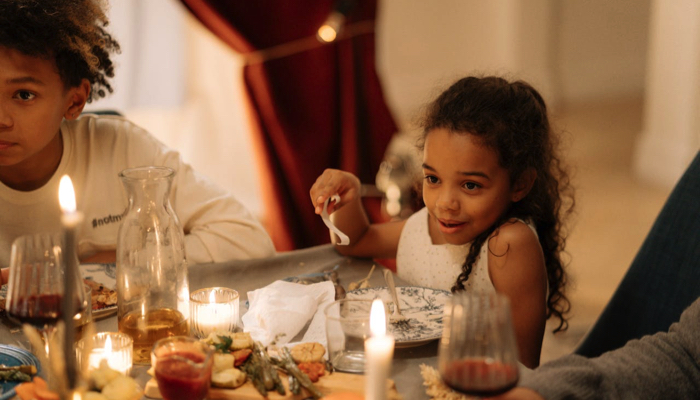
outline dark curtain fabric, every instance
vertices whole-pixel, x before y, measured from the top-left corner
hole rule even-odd
[[[397,128],[385,101],[375,67],[375,38],[374,29],[377,0],[358,0],[346,21],[347,34],[330,44],[322,44],[315,39],[316,32],[333,9],[333,0],[299,1],[277,0],[233,1],[227,0],[180,0],[206,27],[247,59],[243,74],[256,134],[254,140],[258,152],[266,212],[263,222],[273,238],[278,250],[283,251],[329,242],[329,233],[319,217],[315,214],[307,191],[325,168],[338,168],[353,172],[365,183],[372,183],[389,141]]]

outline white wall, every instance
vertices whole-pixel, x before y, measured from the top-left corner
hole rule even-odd
[[[412,116],[444,86],[466,74],[499,74],[527,80],[540,90],[549,104],[597,100],[622,96],[643,96],[649,12],[649,0],[529,0],[486,1],[474,0],[386,0],[381,3],[378,26],[378,65],[388,98],[398,118],[403,122],[411,120]]]
[[[561,0],[551,3],[555,9],[556,28],[553,36],[557,61],[557,73],[560,77],[562,98],[569,102],[600,100],[623,97],[641,97],[644,91],[650,10],[650,0]]]
[[[529,81],[540,91],[551,106],[574,101],[588,101],[619,96],[642,96],[644,88],[649,0],[504,0],[494,1],[472,0],[384,0],[380,2],[377,32],[377,61],[387,100],[399,123],[409,129],[409,123],[419,112],[421,107],[454,80],[467,74],[497,74]],[[126,30],[138,20],[125,9],[135,7],[150,16],[164,14],[169,23],[157,24],[161,34],[179,23],[186,32],[165,34],[173,40],[183,42],[185,79],[169,76],[168,82],[184,91],[184,97],[173,94],[177,104],[162,102],[143,107],[143,102],[133,101],[123,110],[128,117],[148,129],[164,142],[180,150],[187,161],[197,169],[234,193],[252,212],[261,213],[255,162],[252,156],[249,125],[241,81],[241,59],[191,17],[178,1],[172,0],[153,0],[145,10],[138,0],[120,0],[112,3],[112,12],[116,22],[112,27],[124,46],[125,56],[145,38],[134,39],[134,31]],[[179,71],[173,56],[167,62],[154,56],[165,69],[134,69],[131,62],[121,61],[117,68],[116,99],[134,95],[130,91],[149,82],[161,81],[167,71]],[[111,105],[108,100],[95,103],[94,109]],[[150,70],[151,77],[145,79],[137,73]],[[150,52],[171,47],[160,44]],[[153,96],[166,92],[154,88]],[[167,50],[166,54],[177,54],[177,50]]]

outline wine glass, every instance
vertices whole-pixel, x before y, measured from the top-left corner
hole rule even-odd
[[[49,346],[50,340],[62,315],[62,304],[66,277],[65,273],[60,235],[56,233],[41,233],[21,236],[14,240],[11,252],[7,299],[7,312],[10,319],[19,324],[26,323],[35,327],[42,334],[47,357],[49,353]],[[85,314],[88,304],[84,290],[77,290],[75,294],[76,310],[75,320],[81,320]],[[82,289],[84,286],[78,272],[72,279],[77,279],[76,288]]]
[[[509,300],[506,296],[496,293],[467,293],[463,292],[454,295],[448,302],[445,309],[443,332],[439,348],[438,365],[440,374],[445,384],[457,391],[474,396],[494,396],[505,392],[514,387],[519,379],[518,366],[518,352],[512,325],[512,316]]]

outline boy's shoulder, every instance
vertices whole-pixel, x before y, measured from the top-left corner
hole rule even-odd
[[[71,135],[81,140],[87,140],[91,142],[113,142],[117,140],[144,141],[158,143],[157,139],[147,131],[125,117],[118,115],[101,115],[85,113],[75,120],[69,121],[64,121],[65,126]]]

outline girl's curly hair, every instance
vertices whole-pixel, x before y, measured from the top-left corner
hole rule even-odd
[[[0,46],[16,50],[26,55],[55,60],[59,74],[66,87],[77,87],[85,78],[89,81],[92,89],[89,101],[100,98],[113,91],[108,79],[114,77],[114,66],[109,54],[120,51],[118,42],[104,29],[109,23],[104,11],[105,4],[100,0],[0,0]]]
[[[530,220],[535,226],[544,255],[548,280],[547,317],[556,316],[560,322],[555,331],[565,330],[568,324],[565,316],[570,309],[570,303],[564,293],[567,279],[561,254],[564,250],[566,235],[563,222],[571,214],[574,204],[573,188],[566,168],[558,156],[558,137],[552,132],[545,103],[540,94],[530,85],[521,81],[510,82],[500,77],[469,77],[458,80],[430,104],[422,121],[423,135],[419,147],[424,145],[425,137],[435,128],[445,128],[457,134],[469,134],[477,136],[482,143],[498,152],[500,165],[508,170],[512,183],[525,171],[531,167],[537,173],[534,185],[525,198],[513,204],[495,224],[475,238],[452,291],[464,290],[466,282],[483,244],[505,223],[514,219]]]

